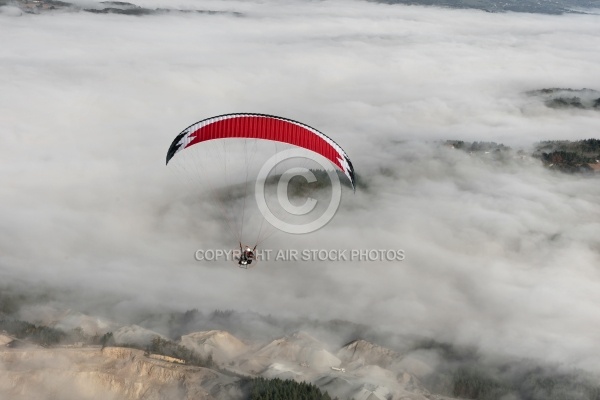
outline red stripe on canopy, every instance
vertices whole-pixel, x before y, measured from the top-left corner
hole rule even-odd
[[[343,171],[346,171],[339,159],[343,158],[331,144],[314,132],[300,125],[284,120],[263,116],[240,115],[213,121],[189,134],[191,141],[187,144],[186,148],[198,143],[215,139],[233,138],[264,139],[286,143],[307,149],[322,155]]]

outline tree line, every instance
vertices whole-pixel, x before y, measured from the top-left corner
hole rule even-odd
[[[302,382],[298,382],[289,379],[283,380],[279,378],[269,379],[258,377],[259,378],[245,379],[243,382],[243,386],[247,395],[247,400],[337,400],[337,398],[332,399],[327,392],[323,392],[316,386],[310,383]]]

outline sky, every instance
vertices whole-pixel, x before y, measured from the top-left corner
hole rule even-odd
[[[219,14],[167,14],[140,17],[61,12],[20,16],[8,7],[0,8],[0,129],[0,281],[30,291],[51,287],[60,307],[108,313],[116,319],[131,317],[141,310],[236,309],[290,317],[338,318],[459,344],[474,345],[488,353],[530,357],[600,372],[600,359],[595,352],[600,335],[600,318],[594,306],[600,301],[600,219],[598,178],[557,174],[528,159],[497,162],[434,144],[440,140],[493,141],[528,150],[538,140],[598,138],[599,114],[590,110],[553,110],[523,92],[546,88],[600,89],[600,15],[493,14],[475,10],[456,10],[355,1],[178,1],[138,1],[142,6],[225,11]],[[337,215],[326,227],[308,235],[273,235],[264,246],[273,249],[402,249],[406,258],[400,262],[263,262],[247,272],[230,263],[202,263],[193,259],[197,248],[236,248],[213,204],[199,197],[193,184],[183,185],[163,163],[169,144],[182,129],[198,120],[229,112],[260,112],[300,120],[331,136],[346,150],[365,185],[354,194],[346,189]]]

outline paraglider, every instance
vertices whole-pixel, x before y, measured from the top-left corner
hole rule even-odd
[[[256,246],[252,249],[248,246],[243,247],[241,243],[240,244],[240,255],[238,259],[238,265],[243,268],[248,268],[252,263],[255,259],[255,254]]]
[[[262,114],[227,114],[206,119],[189,126],[178,135],[172,143],[168,151],[166,159],[167,164],[176,153],[195,144],[211,140],[231,138],[261,139],[282,142],[308,149],[321,155],[328,159],[346,175],[350,181],[354,190],[355,184],[354,171],[349,158],[340,146],[324,134],[309,126],[293,120]]]
[[[355,179],[353,166],[346,152],[333,140],[321,132],[305,124],[289,119],[265,114],[245,113],[237,113],[216,116],[202,120],[191,125],[178,134],[169,147],[165,162],[169,164],[174,156],[196,145],[203,147],[215,142],[214,148],[196,157],[194,174],[207,174],[212,165],[211,158],[223,165],[217,169],[217,174],[238,174],[232,179],[238,179],[236,183],[244,188],[243,193],[238,196],[243,202],[238,208],[244,208],[238,218],[231,218],[232,212],[223,211],[222,214],[227,217],[230,229],[237,232],[240,249],[239,266],[248,267],[255,259],[255,251],[263,234],[263,221],[261,221],[257,239],[253,248],[241,245],[244,226],[246,202],[246,195],[249,177],[250,164],[257,158],[256,154],[264,155],[265,149],[276,154],[279,150],[277,144],[298,147],[317,154],[325,158],[348,179],[351,188],[355,190]],[[245,141],[240,152],[245,154],[234,154],[239,165],[232,165],[231,159],[234,152],[227,148],[235,140]],[[267,142],[266,147],[258,150],[257,142]],[[231,178],[221,179],[234,187]],[[214,185],[208,184],[207,190],[214,189]]]

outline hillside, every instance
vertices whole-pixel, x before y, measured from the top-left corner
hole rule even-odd
[[[233,399],[242,398],[241,390],[236,383],[237,379],[206,368],[185,366],[144,356],[144,352],[140,350],[121,348],[67,348],[37,349],[0,349],[0,394],[13,399],[109,399],[113,400],[122,399]]]
[[[353,340],[342,346],[332,344],[332,329],[326,342],[312,332],[296,331],[274,339],[238,337],[225,330],[192,331],[176,339],[156,334],[146,347],[139,346],[153,334],[152,330],[135,325],[127,325],[103,335],[87,336],[79,326],[67,332],[58,329],[16,320],[2,320],[0,328],[0,398],[21,399],[98,399],[121,400],[163,399],[168,400],[191,399],[264,399],[256,395],[255,387],[261,388],[277,397],[286,390],[297,393],[318,391],[315,399],[393,400],[408,399],[414,400],[463,398],[504,399],[508,397],[541,400],[566,398],[565,393],[579,393],[581,399],[600,400],[600,388],[590,374],[575,370],[567,371],[556,366],[537,364],[530,360],[488,361],[472,348],[461,348],[433,341],[406,341],[402,347],[387,347],[365,339]],[[221,317],[223,324],[232,324],[225,319],[240,318],[232,313]],[[117,338],[126,339],[128,347],[117,347]],[[327,322],[320,327],[339,327],[344,325],[338,322],[332,325]],[[294,386],[290,381],[309,385]]]

